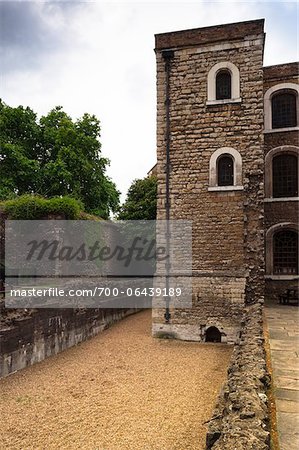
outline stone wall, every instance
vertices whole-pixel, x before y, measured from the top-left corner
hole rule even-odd
[[[50,356],[54,355],[83,341],[94,336],[108,327],[113,323],[139,310],[135,309],[51,309],[29,310],[6,310],[2,309],[0,329],[0,378],[41,361]]]
[[[154,312],[153,334],[160,328],[176,328],[176,334],[186,324],[184,338],[201,337],[200,326],[214,319],[217,310],[217,321],[224,335],[236,336],[238,329],[236,316],[241,320],[244,302],[250,303],[263,294],[264,281],[263,204],[263,74],[262,66],[264,37],[263,21],[252,21],[242,23],[156,35],[157,79],[157,155],[158,200],[157,211],[158,219],[164,219],[166,212],[165,184],[166,180],[166,106],[170,103],[170,219],[192,220],[193,272],[193,307],[188,311],[173,311],[170,324],[164,324],[162,309]],[[223,147],[232,147],[241,154],[243,166],[242,173],[242,189],[212,192],[209,188],[209,164],[212,153]],[[226,61],[235,64],[240,72],[240,91],[241,101],[232,103],[207,104],[207,80],[209,71],[215,64]],[[165,99],[166,91],[165,63],[162,53],[163,48],[173,49],[174,56],[170,63],[169,92],[169,102]],[[224,294],[227,277],[231,277],[232,284],[237,276],[240,281],[232,294]],[[188,325],[196,317],[197,331],[192,331]],[[219,283],[220,294],[210,295],[216,287],[215,282]],[[205,290],[200,277],[207,279]],[[230,313],[238,309],[238,314]]]
[[[206,444],[206,450],[228,450],[237,449],[258,450],[270,450],[269,418],[267,401],[267,392],[270,382],[270,377],[267,371],[263,331],[262,301],[247,307],[243,317],[239,343],[235,345],[228,372],[228,378],[219,397],[212,417],[209,423]]]
[[[244,277],[218,276],[215,273],[214,277],[196,276],[193,277],[193,297],[192,302],[193,306],[192,310],[188,309],[171,309],[171,323],[167,324],[160,322],[164,312],[163,310],[153,310],[153,322],[152,329],[154,336],[160,336],[167,335],[178,339],[196,341],[205,341],[207,331],[209,327],[216,327],[221,333],[221,342],[232,344],[237,340],[240,323],[240,315],[242,316],[244,308],[245,292],[245,285],[246,281]]]

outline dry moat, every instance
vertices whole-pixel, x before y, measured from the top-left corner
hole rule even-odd
[[[151,335],[151,311],[144,311],[123,320],[97,336],[75,347],[12,375],[0,381],[1,398],[0,403],[1,423],[0,448],[19,450],[32,449],[147,450],[199,450],[204,448],[206,429],[205,423],[211,416],[218,393],[225,378],[232,348],[224,344],[205,344],[155,339]]]

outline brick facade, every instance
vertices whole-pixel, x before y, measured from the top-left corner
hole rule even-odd
[[[279,201],[267,201],[267,195],[265,195],[265,231],[266,235],[272,227],[284,223],[297,224],[299,215],[299,205],[298,198],[294,199]],[[291,63],[287,64],[282,64],[268,67],[264,67],[264,95],[270,87],[271,88],[283,83],[293,83],[298,85],[298,63]],[[280,294],[288,288],[295,287],[298,283],[298,276],[274,276],[266,270],[265,293],[266,301],[277,301]],[[264,137],[264,157],[272,150],[281,147],[288,146],[299,149],[299,137],[298,130],[278,132],[267,132]],[[266,253],[270,253],[271,242],[266,242]]]
[[[214,326],[220,329],[222,342],[236,342],[244,305],[262,300],[264,292],[264,153],[276,138],[268,134],[264,141],[263,124],[264,93],[278,75],[274,68],[263,68],[264,32],[264,20],[246,22],[156,35],[157,83],[157,158],[158,198],[157,219],[166,219],[166,149],[169,144],[169,177],[170,219],[192,220],[192,275],[193,297],[192,308],[187,310],[171,310],[170,323],[165,323],[163,310],[153,310],[153,334],[170,333],[180,339],[204,341],[208,327]],[[238,150],[242,161],[241,186],[223,189],[213,188],[210,184],[210,162],[212,154],[222,148]],[[240,98],[230,101],[208,101],[208,78],[215,64],[232,64],[239,73]],[[294,68],[284,64],[280,74],[294,79]],[[297,132],[290,132],[290,142],[296,143]],[[266,205],[267,214],[271,207]],[[169,119],[169,135],[167,125]]]

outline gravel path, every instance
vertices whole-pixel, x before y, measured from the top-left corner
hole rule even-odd
[[[62,450],[200,450],[204,448],[206,428],[202,423],[210,417],[217,395],[226,375],[226,370],[232,349],[224,344],[202,344],[152,338],[150,333],[151,323],[151,311],[144,311],[127,318],[90,340],[0,381],[1,398],[0,403],[0,450],[28,450]]]

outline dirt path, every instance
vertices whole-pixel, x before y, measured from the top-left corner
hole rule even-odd
[[[151,311],[144,311],[127,318],[90,340],[0,381],[0,414],[1,418],[0,437],[0,450],[28,450],[56,450],[60,449],[73,450],[203,450],[206,428],[202,423],[209,419],[213,406],[222,383],[225,379],[231,348],[224,345],[190,343],[170,340],[153,339],[150,334],[151,320]]]

